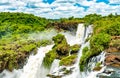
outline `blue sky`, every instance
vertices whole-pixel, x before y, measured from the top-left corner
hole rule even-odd
[[[31,13],[35,15],[47,18],[56,19],[60,18],[73,16],[76,17],[82,17],[88,14],[96,13],[99,14],[103,15],[107,15],[111,13],[116,14],[114,13],[120,14],[120,0],[0,0],[0,12],[20,12]]]

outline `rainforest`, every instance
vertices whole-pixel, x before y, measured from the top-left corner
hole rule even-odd
[[[77,18],[73,17],[56,19],[48,19],[41,17],[36,16],[32,14],[21,13],[17,12],[13,13],[9,12],[1,12],[0,15],[0,78],[120,78],[120,52],[120,15],[116,14],[115,15],[111,14],[107,16],[103,16],[98,14],[89,14],[82,18]]]

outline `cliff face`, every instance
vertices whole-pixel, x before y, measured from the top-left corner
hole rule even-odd
[[[52,26],[59,30],[61,29],[65,30],[74,31],[72,30],[77,29],[77,24],[78,26],[79,22],[62,22],[58,23],[60,22],[56,22],[54,23],[50,23],[46,26],[48,27],[52,27]]]
[[[100,73],[97,75],[101,78],[120,78],[120,73],[119,75],[120,69],[120,36],[112,36],[111,41],[109,45],[109,46],[110,47],[105,50],[106,52],[104,65],[106,66],[105,70],[101,73]]]
[[[110,66],[116,67],[120,67],[120,36],[112,36],[112,39],[109,45],[109,47],[110,48],[106,49],[107,54],[106,52],[105,65]]]

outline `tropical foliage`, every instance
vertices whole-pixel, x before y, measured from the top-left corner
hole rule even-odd
[[[2,12],[1,14],[0,12],[0,72],[5,69],[11,70],[11,71],[15,68],[19,68],[21,65],[22,64],[23,66],[26,59],[29,55],[32,52],[36,53],[37,47],[46,45],[50,43],[50,41],[48,40],[41,40],[31,39],[29,38],[30,34],[35,33],[39,33],[40,31],[44,31],[46,27],[49,22],[49,20],[46,20],[48,19],[38,17],[31,14],[17,13]]]
[[[80,67],[83,71],[85,66],[91,57],[92,57],[97,55],[110,46],[108,45],[114,46],[119,45],[119,40],[114,40],[110,41],[113,36],[120,36],[120,15],[113,15],[111,14],[107,16],[103,16],[95,14],[89,14],[82,18],[73,18],[75,17],[63,18],[54,20],[48,19],[43,18],[35,16],[31,14],[19,13],[1,12],[0,15],[0,72],[4,70],[4,69],[8,69],[12,71],[15,68],[19,68],[19,65],[24,63],[31,52],[32,52],[36,53],[37,47],[42,46],[44,46],[51,43],[51,41],[47,39],[42,39],[29,38],[30,35],[34,33],[38,33],[37,34],[41,33],[41,31],[45,31],[48,29],[54,28],[61,31],[62,30],[68,30],[73,32],[77,29],[77,25],[80,23],[84,23],[86,27],[87,26],[92,24],[93,26],[93,32],[91,36],[88,40],[85,40],[90,42],[90,47],[85,47],[83,50],[83,54],[80,60]],[[56,59],[61,59],[60,65],[65,65],[73,63],[75,61],[76,55],[78,51],[80,46],[78,45],[76,45],[70,46],[67,42],[64,36],[65,35],[59,34],[58,35],[53,37],[52,40],[53,40],[55,44],[51,51],[49,51],[44,59],[44,65],[47,67],[49,67],[55,58]],[[73,55],[69,56],[70,52]],[[62,61],[66,61],[66,63],[64,62]]]
[[[86,46],[83,50],[83,52],[86,54],[83,54],[80,60],[80,69],[83,70],[84,70],[84,65],[87,64],[88,60],[92,57],[97,55],[103,51],[104,50],[108,48],[110,44],[112,36],[120,36],[120,23],[119,19],[120,21],[120,16],[118,15],[113,15],[111,14],[107,16],[102,17],[100,16],[94,15],[94,16],[90,14],[91,15],[89,15],[84,18],[88,17],[90,17],[85,20],[89,20],[91,18],[94,18],[94,20],[92,20],[92,23],[89,23],[89,21],[88,22],[89,24],[93,24],[93,30],[94,30],[92,35],[90,39],[89,37],[90,43],[90,47],[89,51],[87,48],[86,50]]]

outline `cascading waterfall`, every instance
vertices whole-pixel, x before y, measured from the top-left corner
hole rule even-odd
[[[72,45],[77,44],[81,44],[82,43],[84,39],[83,40],[84,36],[84,33],[85,29],[84,24],[78,24],[77,31],[76,30],[76,35],[73,35],[69,32],[62,32],[63,36],[64,34],[66,39],[68,43],[68,44]]]
[[[81,48],[79,52],[78,53],[78,57],[76,63],[70,68],[74,68],[73,71],[73,73],[62,78],[79,78],[80,77],[79,66],[79,60],[82,55],[82,50],[85,45],[84,42],[84,35],[86,34],[85,31],[86,31],[84,25],[85,24],[79,24],[77,29],[76,36],[76,42],[80,44],[81,44]]]
[[[80,52],[79,50],[78,57],[75,64],[74,65],[69,67],[65,66],[61,66],[57,68],[58,69],[51,74],[58,76],[61,75],[62,77],[63,78],[80,78],[81,74],[80,76],[79,66],[79,62],[80,58],[82,55],[82,50],[85,46],[89,46],[89,45],[88,41],[87,43],[84,43],[86,38],[90,35],[89,34],[93,33],[92,32],[91,26],[89,26],[86,28],[85,29],[84,24],[79,24],[76,32],[76,36],[72,36],[69,34],[63,33],[65,36],[67,40],[67,41],[70,45],[79,44],[81,45]],[[73,69],[71,74],[67,75],[64,76],[62,71],[61,73],[61,69],[62,69],[65,68],[68,70],[69,70]]]
[[[105,54],[105,52],[102,52],[102,53],[95,57],[94,57],[91,59],[90,60],[88,63],[88,65],[87,65],[85,70],[83,72],[79,72],[79,73],[78,77],[75,78],[97,78],[97,74],[103,72],[106,67],[102,64],[104,64]],[[89,37],[90,37],[93,31],[92,29],[92,25],[91,25],[87,27],[85,31],[86,31],[84,38],[84,39],[85,40]],[[94,66],[95,68],[96,63],[97,63],[100,62],[102,67],[103,68],[99,71],[93,71]],[[89,41],[85,43],[85,41],[84,41],[84,45],[83,43],[82,46],[80,50],[81,51],[82,51],[82,50],[85,46],[89,47],[90,46]],[[77,55],[80,56],[78,58],[78,62],[76,63],[79,63],[80,58],[82,54]],[[82,53],[82,52],[78,52],[81,53]],[[90,70],[89,71],[89,69],[90,69]]]
[[[89,37],[89,36],[92,32],[92,28],[91,25],[86,28],[85,29],[84,24],[79,24],[78,27],[76,34],[76,36],[81,45],[80,51],[78,53],[78,57],[76,62],[74,66],[72,67],[74,68],[73,73],[67,76],[63,77],[64,78],[83,78],[83,74],[82,76],[83,73],[80,72],[79,67],[79,62],[80,58],[82,55],[82,50],[85,46],[89,46],[89,42],[86,42],[85,44],[85,39]]]
[[[78,29],[77,32],[79,32],[79,33],[76,33],[76,36],[79,35],[79,33],[81,33],[80,31],[81,31],[81,29],[83,29],[81,36],[82,35],[81,38],[77,38],[80,39],[81,42],[81,47],[79,53],[78,53],[78,57],[76,63],[79,63],[80,58],[82,56],[82,50],[85,46],[88,46],[89,47],[89,42],[87,42],[85,43],[85,41],[90,35],[92,33],[92,26],[91,25],[86,28],[84,27],[84,24],[80,24],[80,26],[78,25]],[[79,28],[80,27],[80,28]]]
[[[22,69],[18,69],[18,70],[15,69],[11,72],[7,70],[5,70],[1,73],[0,74],[0,78],[19,78],[19,77],[21,74],[22,73]]]
[[[50,73],[54,72],[55,71],[56,71],[59,66],[59,61],[61,60],[55,59],[52,64],[51,66]]]
[[[30,55],[30,56],[27,63],[23,68],[24,69],[15,70],[12,72],[7,71],[5,70],[0,74],[0,78],[45,78],[46,74],[50,71],[47,71],[47,69],[43,68],[42,64],[43,60],[44,56],[45,58],[45,53],[49,51],[49,49],[50,51],[53,45],[49,45],[45,47],[40,47],[38,50],[38,51],[36,55]],[[44,71],[41,71],[42,70]]]
[[[87,66],[87,68],[94,69],[94,68],[97,62],[98,64],[98,62],[102,64],[101,65],[102,69],[99,71],[95,71],[89,70],[91,71],[86,70],[85,73],[86,71],[84,78],[97,78],[97,74],[103,72],[106,67],[103,65],[105,57],[105,52],[103,51],[102,53],[97,56],[92,58],[89,62]]]
[[[48,73],[56,76],[63,76],[60,78],[96,78],[96,75],[100,72],[104,70],[104,66],[101,71],[97,72],[90,70],[91,71],[87,70],[83,71],[85,72],[80,72],[79,67],[79,62],[82,55],[82,49],[86,46],[90,47],[89,46],[89,41],[87,42],[84,41],[89,37],[90,37],[91,34],[93,30],[92,29],[92,25],[90,25],[87,27],[84,26],[84,24],[79,24],[76,32],[76,35],[73,35],[67,32],[68,33],[63,33],[62,31],[62,34],[64,34],[67,40],[68,44],[72,45],[77,44],[81,45],[81,47],[78,53],[78,56],[74,65],[70,66],[59,66],[59,62],[60,60],[55,59],[52,64],[50,69],[43,68],[45,67],[42,64],[44,56],[45,58],[45,53],[49,51],[49,49],[50,51],[53,45],[49,45],[45,47],[40,47],[38,50],[37,54],[35,55],[31,55],[29,56],[27,64],[22,68],[24,69],[13,70],[13,72],[8,72],[10,71],[5,70],[1,73],[0,74],[0,78],[50,78],[45,76],[48,74]],[[98,61],[103,62],[104,60],[105,54],[103,51],[101,54],[97,56],[92,58],[88,63],[87,68],[89,68],[94,69],[92,68],[96,66],[95,65]],[[66,75],[60,70],[64,69],[64,68],[68,70],[72,70],[73,71],[69,74]]]
[[[42,67],[43,58],[45,57],[45,53],[49,51],[52,47],[54,45],[50,45],[48,46],[39,48],[38,51],[39,52],[35,55],[31,55],[28,60],[27,64],[23,67],[23,73],[22,73],[20,78],[43,78],[41,76],[44,74],[39,74],[40,70],[41,65]],[[42,70],[42,72],[43,72],[43,71]]]

